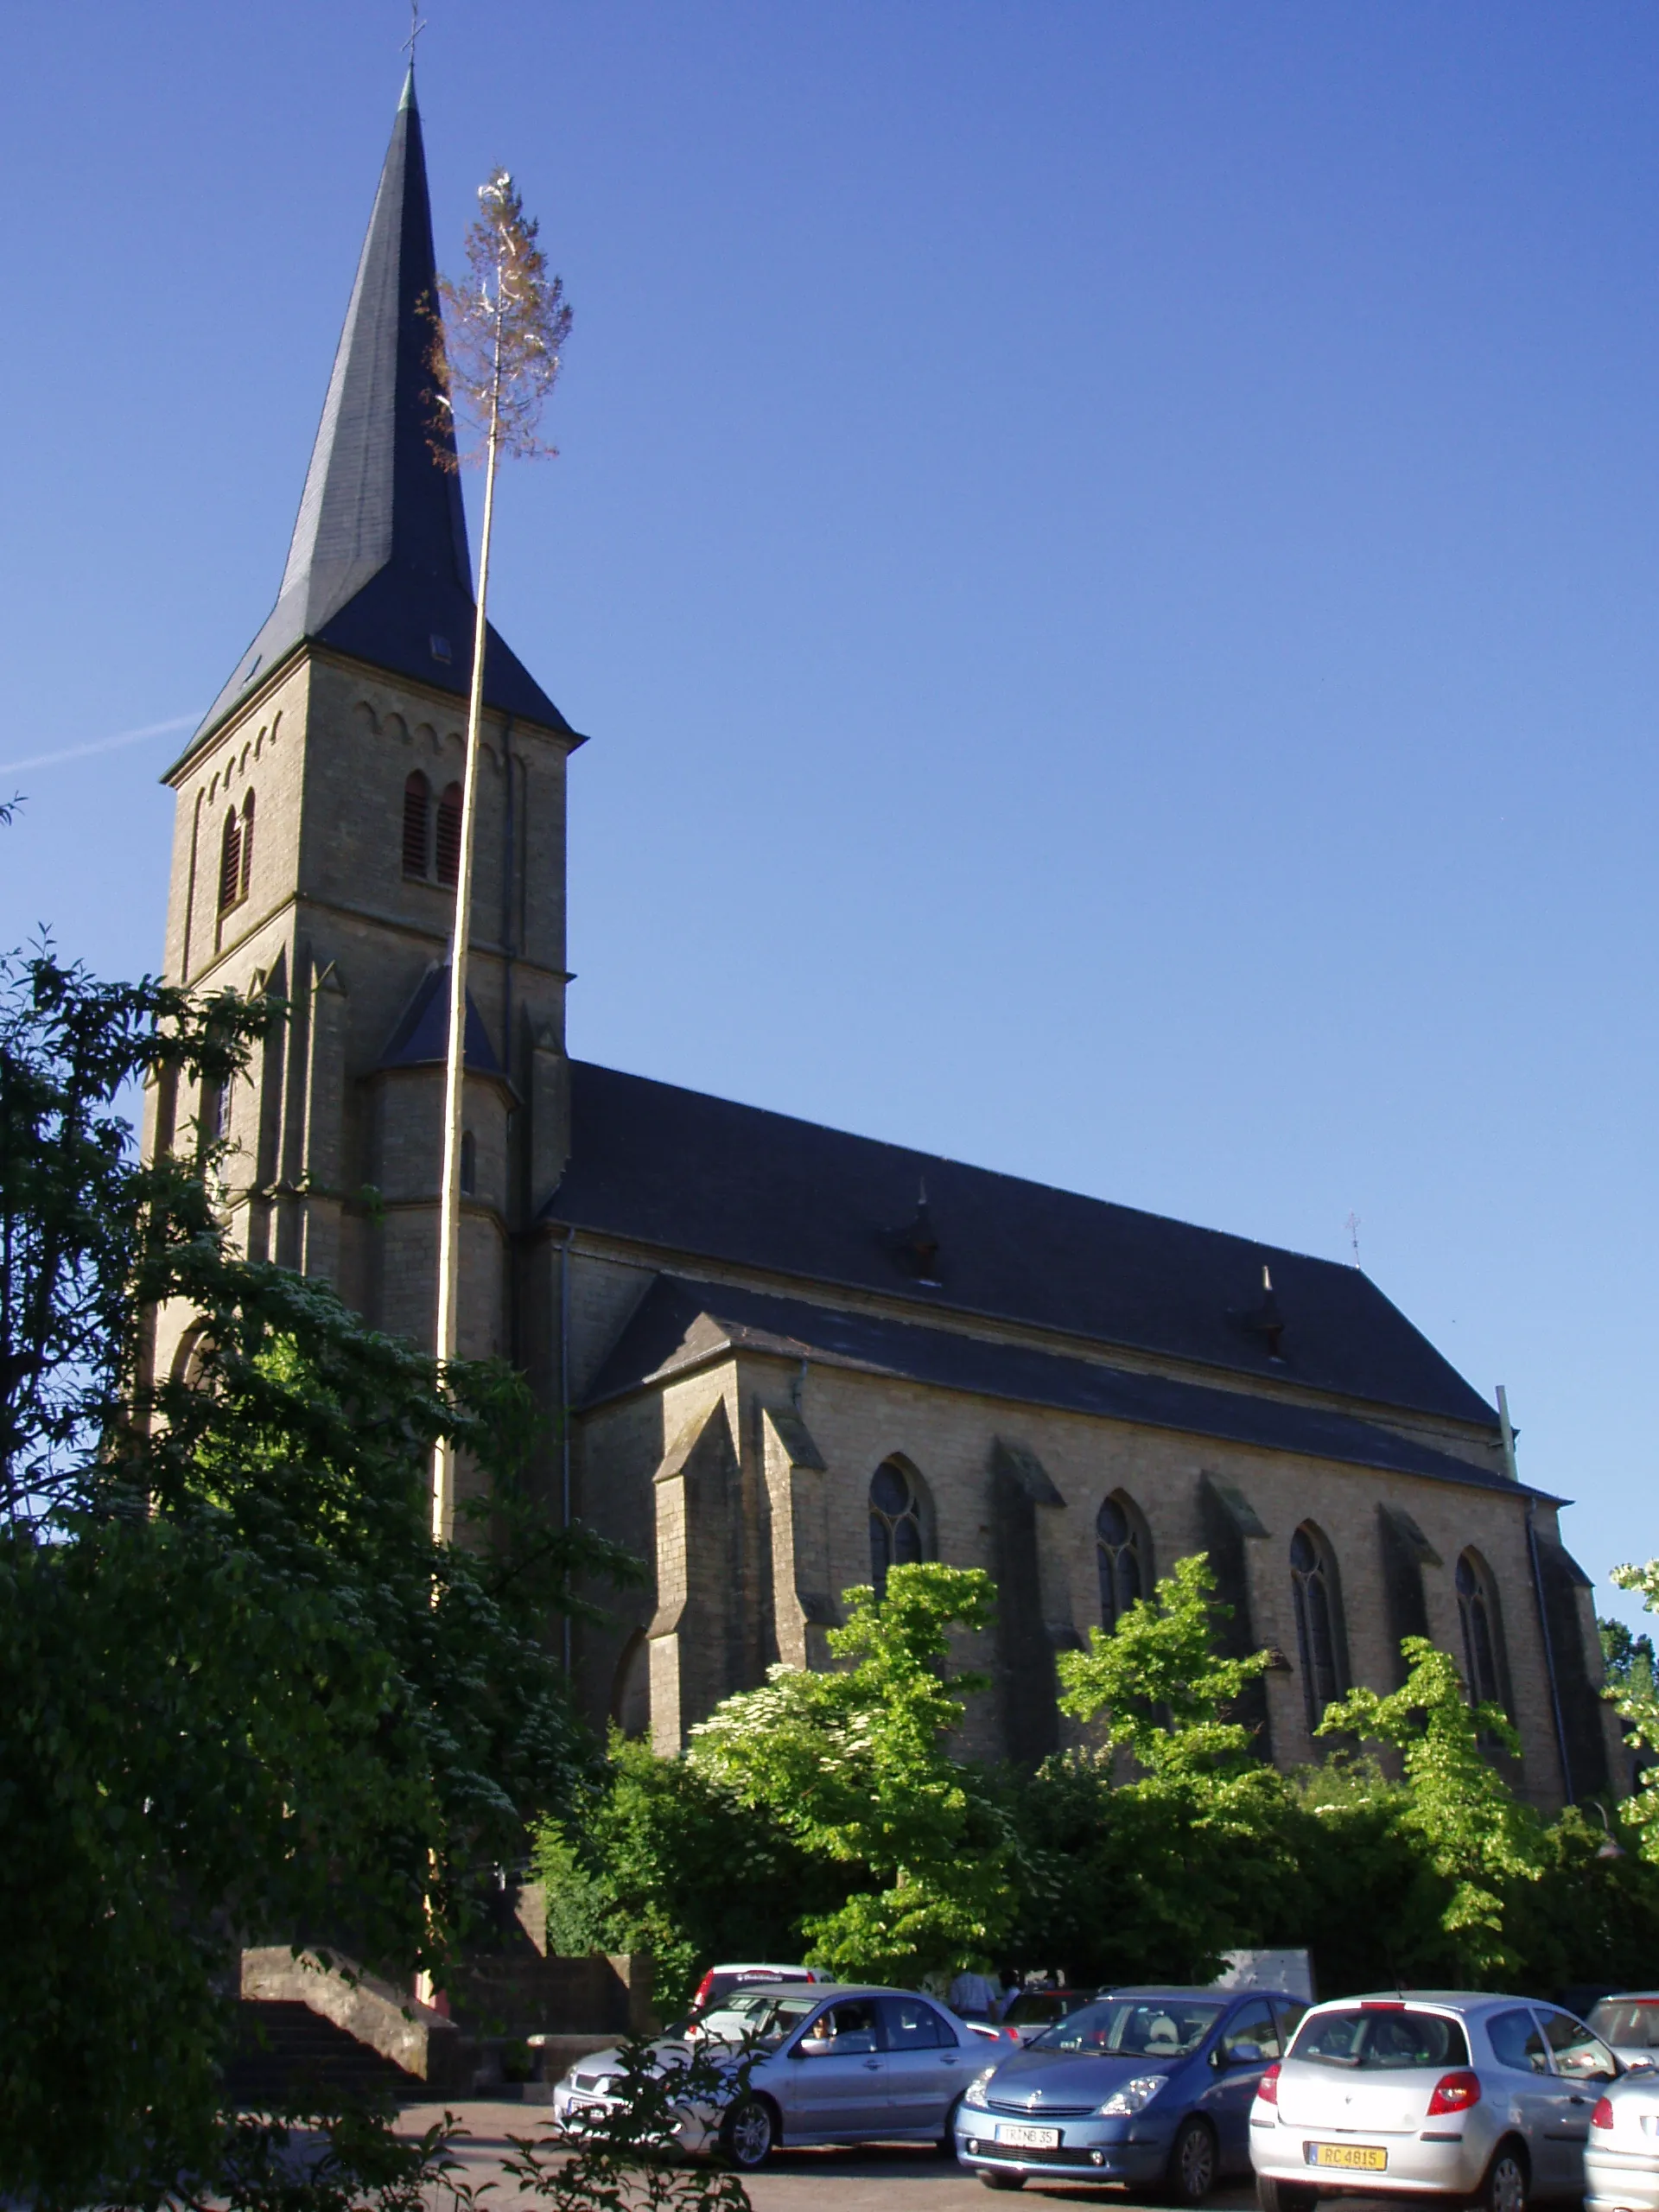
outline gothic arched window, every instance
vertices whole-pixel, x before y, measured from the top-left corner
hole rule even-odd
[[[1096,1549],[1103,1625],[1109,1633],[1114,1630],[1132,1605],[1147,1594],[1150,1578],[1149,1545],[1138,1513],[1121,1492],[1104,1498],[1096,1516]]]
[[[885,1595],[888,1571],[892,1567],[921,1562],[928,1554],[926,1502],[919,1478],[903,1461],[890,1459],[875,1470],[869,1490],[869,1529],[873,1580],[878,1599]]]
[[[436,812],[435,851],[436,880],[447,886],[454,886],[458,879],[461,843],[462,807],[462,787],[458,781],[448,785],[439,798]]]
[[[466,1129],[462,1134],[460,1158],[460,1187],[464,1193],[474,1194],[476,1187],[476,1145],[474,1132]]]
[[[232,805],[227,812],[222,835],[218,902],[219,912],[223,913],[238,903],[242,894],[242,819]]]
[[[245,898],[250,891],[253,849],[255,797],[251,790],[245,797],[241,811],[239,890],[238,897]]]
[[[403,825],[403,873],[425,880],[431,875],[431,787],[425,775],[417,769],[410,774],[404,785]]]
[[[1501,1635],[1496,1591],[1489,1567],[1476,1551],[1465,1548],[1457,1562],[1454,1576],[1465,1662],[1465,1681],[1471,1702],[1504,1705],[1500,1661]]]
[[[1324,1535],[1310,1522],[1300,1525],[1291,1540],[1290,1560],[1294,1615],[1309,1732],[1318,1728],[1326,1706],[1340,1697],[1348,1685],[1335,1561]]]

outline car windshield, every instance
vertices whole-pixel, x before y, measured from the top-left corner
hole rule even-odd
[[[1196,2050],[1224,2010],[1220,2003],[1171,1997],[1103,1999],[1084,2005],[1034,2037],[1027,2049],[1072,2051],[1094,2055],[1174,2059]]]
[[[1445,2016],[1390,2005],[1346,2007],[1311,2016],[1304,2023],[1291,2049],[1290,2059],[1355,2070],[1380,2070],[1469,2066],[1468,2044],[1460,2023]]]
[[[1059,1993],[1052,1992],[1030,1992],[1017,1996],[1001,2017],[1005,2023],[1019,2025],[1028,2025],[1064,2017],[1076,2002]]]
[[[1597,2035],[1616,2047],[1640,2050],[1659,2050],[1659,2000],[1617,1998],[1600,2000],[1589,2015],[1588,2024]]]
[[[822,1999],[805,1993],[798,1997],[767,1998],[746,2014],[735,2032],[728,2036],[722,2031],[710,2029],[709,2032],[731,2042],[745,2042],[761,2050],[773,2050],[815,2010]]]
[[[699,2014],[694,2015],[690,2024],[701,2034],[710,2038],[734,2041],[753,2031],[757,2022],[775,2001],[769,1993],[737,1990],[718,2004],[711,2005]]]

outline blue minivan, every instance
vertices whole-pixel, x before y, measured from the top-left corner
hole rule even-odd
[[[984,2068],[970,2082],[954,2116],[957,2158],[992,2189],[1018,2189],[1030,2177],[1164,2188],[1179,2203],[1198,2205],[1224,2173],[1249,2171],[1249,2120],[1257,2083],[1266,2068],[1280,2060],[1306,2004],[1285,1993],[1162,1986],[1109,1991],[1042,2031],[1021,2050]]]

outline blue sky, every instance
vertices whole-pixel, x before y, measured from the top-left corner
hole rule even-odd
[[[1363,1265],[1482,1389],[1508,1382],[1527,1478],[1576,1500],[1566,1531],[1591,1571],[1659,1549],[1647,1395],[1656,1328],[1655,717],[1659,701],[1659,15],[1639,4],[1049,4],[429,1],[420,72],[441,250],[453,263],[482,175],[512,167],[577,312],[550,465],[516,468],[503,491],[499,625],[591,743],[573,769],[571,1044],[586,1056],[1338,1258],[1355,1214]],[[0,774],[29,802],[0,849],[0,938],[41,924],[111,973],[159,959],[170,812],[156,776],[270,608],[399,81],[396,0],[122,9],[97,3],[8,17],[0,197],[11,343],[0,356],[10,524],[1,555],[10,639],[0,762],[154,730],[120,747]]]

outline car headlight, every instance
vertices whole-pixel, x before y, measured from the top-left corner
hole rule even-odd
[[[1166,2084],[1167,2076],[1158,2075],[1134,2078],[1122,2084],[1098,2108],[1099,2117],[1126,2117],[1136,2114],[1150,2103]]]
[[[974,2077],[964,2092],[963,2099],[963,2104],[976,2108],[983,2109],[989,2104],[987,2092],[988,2084],[995,2070],[995,2067],[987,2067]]]

